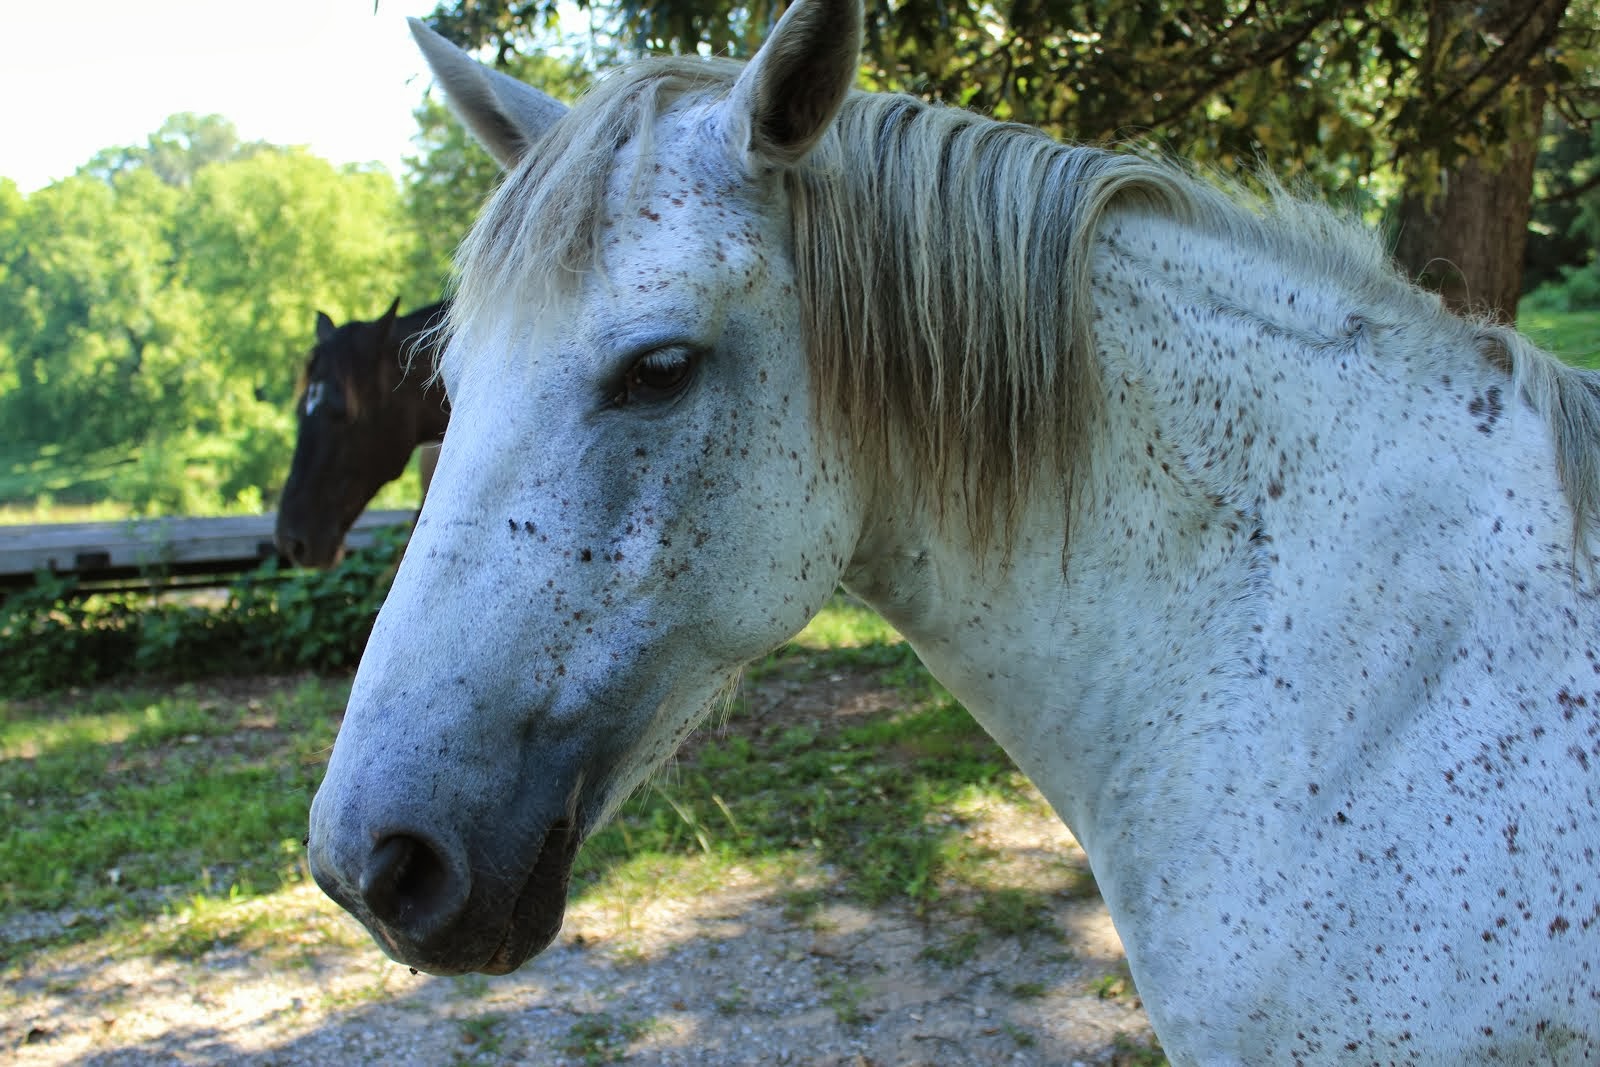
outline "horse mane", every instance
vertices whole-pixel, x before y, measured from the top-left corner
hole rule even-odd
[[[1591,539],[1600,523],[1600,374],[1574,368],[1545,353],[1515,330],[1500,324],[1481,322],[1476,329],[1476,340],[1487,358],[1510,371],[1516,390],[1549,421],[1555,442],[1558,474],[1573,512],[1572,554],[1575,571],[1580,563],[1592,572],[1594,555]]]
[[[1560,475],[1574,511],[1575,551],[1584,554],[1600,503],[1600,375],[1568,368],[1507,327],[1460,319],[1399,274],[1381,240],[1329,207],[1288,194],[1267,178],[1266,197],[1197,177],[1171,160],[1058,142],[1041,131],[898,95],[856,92],[808,159],[783,175],[791,205],[797,278],[819,417],[849,435],[863,469],[889,470],[925,490],[926,500],[961,499],[963,519],[979,546],[995,534],[1008,543],[1034,476],[1046,468],[1066,472],[1063,501],[1069,515],[1100,393],[1093,327],[1092,270],[1097,231],[1110,207],[1158,213],[1330,278],[1376,324],[1440,323],[1505,371],[1553,429]],[[546,134],[502,183],[457,254],[458,285],[447,328],[465,336],[479,317],[515,298],[528,314],[574,289],[578,276],[597,269],[607,193],[619,148],[632,143],[634,172],[621,176],[637,196],[652,160],[656,119],[671,109],[726,96],[744,65],[719,59],[656,57],[610,73]]]

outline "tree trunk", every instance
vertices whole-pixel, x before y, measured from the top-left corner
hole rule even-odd
[[[1521,130],[1502,165],[1495,167],[1470,158],[1440,174],[1439,188],[1431,199],[1422,191],[1409,189],[1399,205],[1399,233],[1395,256],[1408,273],[1422,284],[1440,292],[1447,305],[1456,311],[1486,313],[1504,322],[1514,322],[1522,288],[1522,273],[1531,207],[1534,166],[1538,148],[1538,129]],[[1542,107],[1528,109],[1536,117],[1542,113]]]
[[[1513,323],[1520,297],[1534,170],[1549,84],[1538,67],[1555,42],[1571,0],[1429,0],[1427,39],[1419,59],[1417,144],[1400,146],[1405,187],[1399,207],[1396,258],[1416,280],[1438,291],[1453,310],[1486,314]],[[1493,131],[1499,142],[1469,158],[1445,158],[1443,170],[1428,165],[1426,152],[1405,157],[1423,144],[1448,145],[1470,130]]]

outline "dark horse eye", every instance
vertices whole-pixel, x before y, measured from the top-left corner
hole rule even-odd
[[[635,362],[625,376],[622,390],[615,400],[621,404],[646,403],[668,399],[681,391],[691,378],[695,363],[694,352],[679,346],[652,351]]]

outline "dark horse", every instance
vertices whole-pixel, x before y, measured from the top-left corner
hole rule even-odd
[[[401,475],[414,449],[443,439],[450,413],[443,386],[432,379],[433,356],[444,338],[433,328],[441,321],[447,305],[438,303],[397,318],[398,298],[377,321],[352,321],[336,327],[328,316],[318,311],[315,344],[306,365],[297,406],[298,434],[290,472],[279,503],[275,539],[280,552],[297,566],[327,567],[338,561],[346,533],[380,488]]]

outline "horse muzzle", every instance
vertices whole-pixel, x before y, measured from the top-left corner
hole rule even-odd
[[[561,928],[573,861],[582,838],[571,804],[558,818],[543,820],[543,832],[520,843],[497,838],[476,842],[419,818],[372,820],[330,817],[321,791],[313,805],[309,855],[310,872],[321,889],[364,924],[388,955],[400,963],[437,975],[511,972],[549,945]]]

